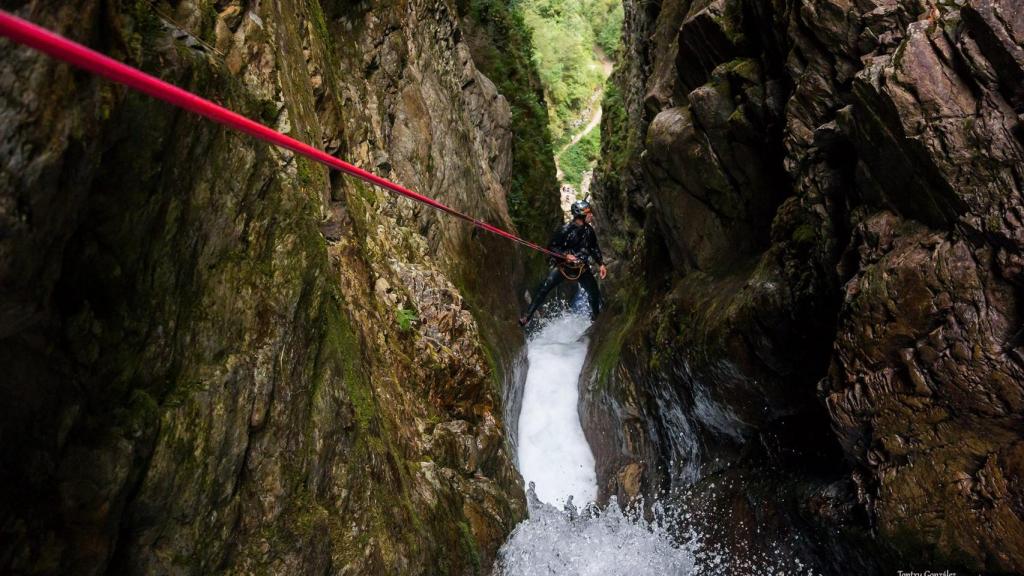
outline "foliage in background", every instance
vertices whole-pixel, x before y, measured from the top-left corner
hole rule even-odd
[[[603,151],[601,155],[601,170],[607,174],[614,174],[623,171],[636,144],[633,136],[628,129],[628,120],[624,102],[620,90],[612,78],[607,84],[602,103],[603,116],[602,123],[602,130],[604,137],[600,143],[600,147]]]
[[[623,16],[621,0],[519,0],[525,22],[531,30],[536,51],[534,56],[550,107],[550,131],[558,147],[568,142],[581,120],[582,113],[588,108],[593,96],[601,87],[604,77],[595,48],[603,50],[609,58],[613,58],[618,48]]]
[[[474,61],[479,69],[495,83],[500,93],[509,101],[512,113],[513,145],[512,185],[508,193],[509,210],[518,231],[528,238],[546,240],[561,218],[558,202],[558,183],[555,176],[552,141],[548,126],[548,114],[542,85],[534,61],[534,49],[529,31],[519,7],[505,0],[457,0],[457,5]]]
[[[579,191],[583,173],[590,170],[600,155],[600,130],[594,129],[577,143],[566,150],[561,157],[561,167],[564,174],[564,182],[569,183]]]
[[[596,42],[610,59],[614,60],[618,53],[620,45],[624,14],[623,7],[621,0],[595,0],[595,3],[604,2],[602,6],[592,12],[593,16],[591,23],[592,28],[596,36]]]

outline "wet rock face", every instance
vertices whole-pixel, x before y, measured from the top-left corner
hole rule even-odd
[[[605,142],[604,170],[594,186],[606,229],[643,231],[623,235],[618,277],[647,277],[618,284],[584,378],[584,414],[606,493],[629,498],[637,486],[633,465],[642,465],[641,493],[708,484],[707,480],[736,469],[781,468],[802,484],[798,492],[836,495],[827,506],[801,504],[805,525],[793,531],[844,533],[849,555],[869,541],[879,545],[866,564],[945,566],[1004,572],[1022,571],[1024,520],[1019,482],[1023,353],[1020,326],[1021,253],[1024,248],[1021,189],[1024,178],[1024,13],[1015,2],[806,2],[794,5],[753,0],[681,1],[652,10],[627,1],[624,59],[615,75],[625,106],[607,113],[603,134],[640,134],[625,152]],[[824,567],[846,564],[826,550],[804,550]]]
[[[902,222],[891,213],[881,213],[866,221],[856,233],[865,238],[858,254],[863,272],[848,283],[829,377],[824,382],[827,403],[844,448],[859,464],[854,477],[882,535],[922,548],[933,558],[944,559],[954,552],[989,570],[1019,572],[1021,559],[1015,552],[1024,541],[1019,503],[1022,445],[1017,417],[1024,406],[1024,371],[1012,340],[1020,330],[1015,287],[999,278],[991,248],[979,248],[968,241],[937,233],[915,223]]]
[[[494,318],[514,318],[521,265],[511,247],[492,238],[473,239],[465,226],[208,123],[7,44],[0,68],[0,299],[0,479],[8,492],[0,506],[0,572],[35,574],[105,573],[470,574],[486,572],[506,535],[525,512],[525,501],[505,436],[501,389],[513,378],[519,332]],[[504,196],[511,177],[511,115],[508,103],[476,68],[451,9],[445,1],[350,5],[333,1],[221,2],[20,2],[17,13],[471,214],[511,227]]]

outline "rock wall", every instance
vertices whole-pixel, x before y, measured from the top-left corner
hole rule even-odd
[[[603,494],[631,498],[683,491],[692,505],[724,506],[727,512],[714,518],[728,547],[786,546],[830,574],[858,566],[869,572],[914,566],[1009,573],[1024,571],[1023,459],[1024,342],[1021,338],[1024,147],[1024,12],[1013,0],[919,1],[855,1],[669,0],[660,4],[627,1],[623,56],[614,75],[602,128],[603,156],[595,187],[603,231],[618,261],[612,275],[619,278],[582,382],[584,425],[595,448]],[[768,529],[753,535],[752,522]]]
[[[0,67],[0,256],[0,478],[7,491],[0,507],[0,571],[13,574],[250,573],[307,574],[470,574],[487,572],[505,536],[525,513],[524,494],[507,445],[502,408],[503,389],[515,386],[522,338],[514,327],[522,254],[497,238],[477,237],[465,225],[81,72],[4,42]],[[512,181],[514,110],[475,64],[453,6],[443,0],[416,0],[385,3],[299,0],[97,1],[3,1],[2,7],[490,222],[512,228],[505,195]]]

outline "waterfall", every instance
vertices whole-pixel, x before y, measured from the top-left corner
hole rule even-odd
[[[519,525],[501,550],[495,573],[508,576],[551,575],[574,576],[659,575],[692,574],[694,557],[687,548],[678,546],[667,531],[658,524],[645,521],[641,514],[621,510],[614,500],[603,510],[592,504],[598,494],[594,458],[583,432],[578,413],[578,380],[587,354],[589,315],[568,310],[545,322],[528,340],[527,350],[529,365],[518,423],[518,460],[521,472],[528,485],[529,519]]]
[[[603,510],[590,504],[578,513],[570,503],[562,511],[539,500],[532,487],[528,492],[530,518],[519,525],[501,550],[495,573],[504,576],[535,576],[556,574],[560,576],[678,576],[694,574],[694,557],[688,547],[677,545],[667,530],[655,522],[647,522],[637,510],[623,511],[613,499]]]
[[[570,499],[583,504],[596,499],[597,489],[594,457],[584,435],[578,414],[578,380],[587,353],[587,338],[583,335],[591,323],[584,315],[567,312],[549,320],[529,338],[527,350],[529,367],[524,389],[518,427],[518,459],[521,473],[527,483],[534,482],[537,497],[542,501],[560,506]]]

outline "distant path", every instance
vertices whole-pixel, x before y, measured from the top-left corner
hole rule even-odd
[[[565,144],[554,156],[556,168],[556,177],[562,185],[564,174],[560,165],[560,158],[567,150],[578,143],[600,124],[602,117],[601,99],[603,98],[603,85],[592,95],[588,107],[592,111],[590,121]],[[600,47],[595,45],[594,48],[595,56],[601,66],[604,79],[608,78],[612,72],[613,64]]]
[[[598,126],[602,117],[602,109],[599,105],[593,114],[589,123],[569,141],[570,142],[563,146],[557,154],[557,156],[561,156],[566,150],[576,144],[591,132],[594,128]],[[595,93],[595,98],[603,95],[603,91],[600,90]]]

